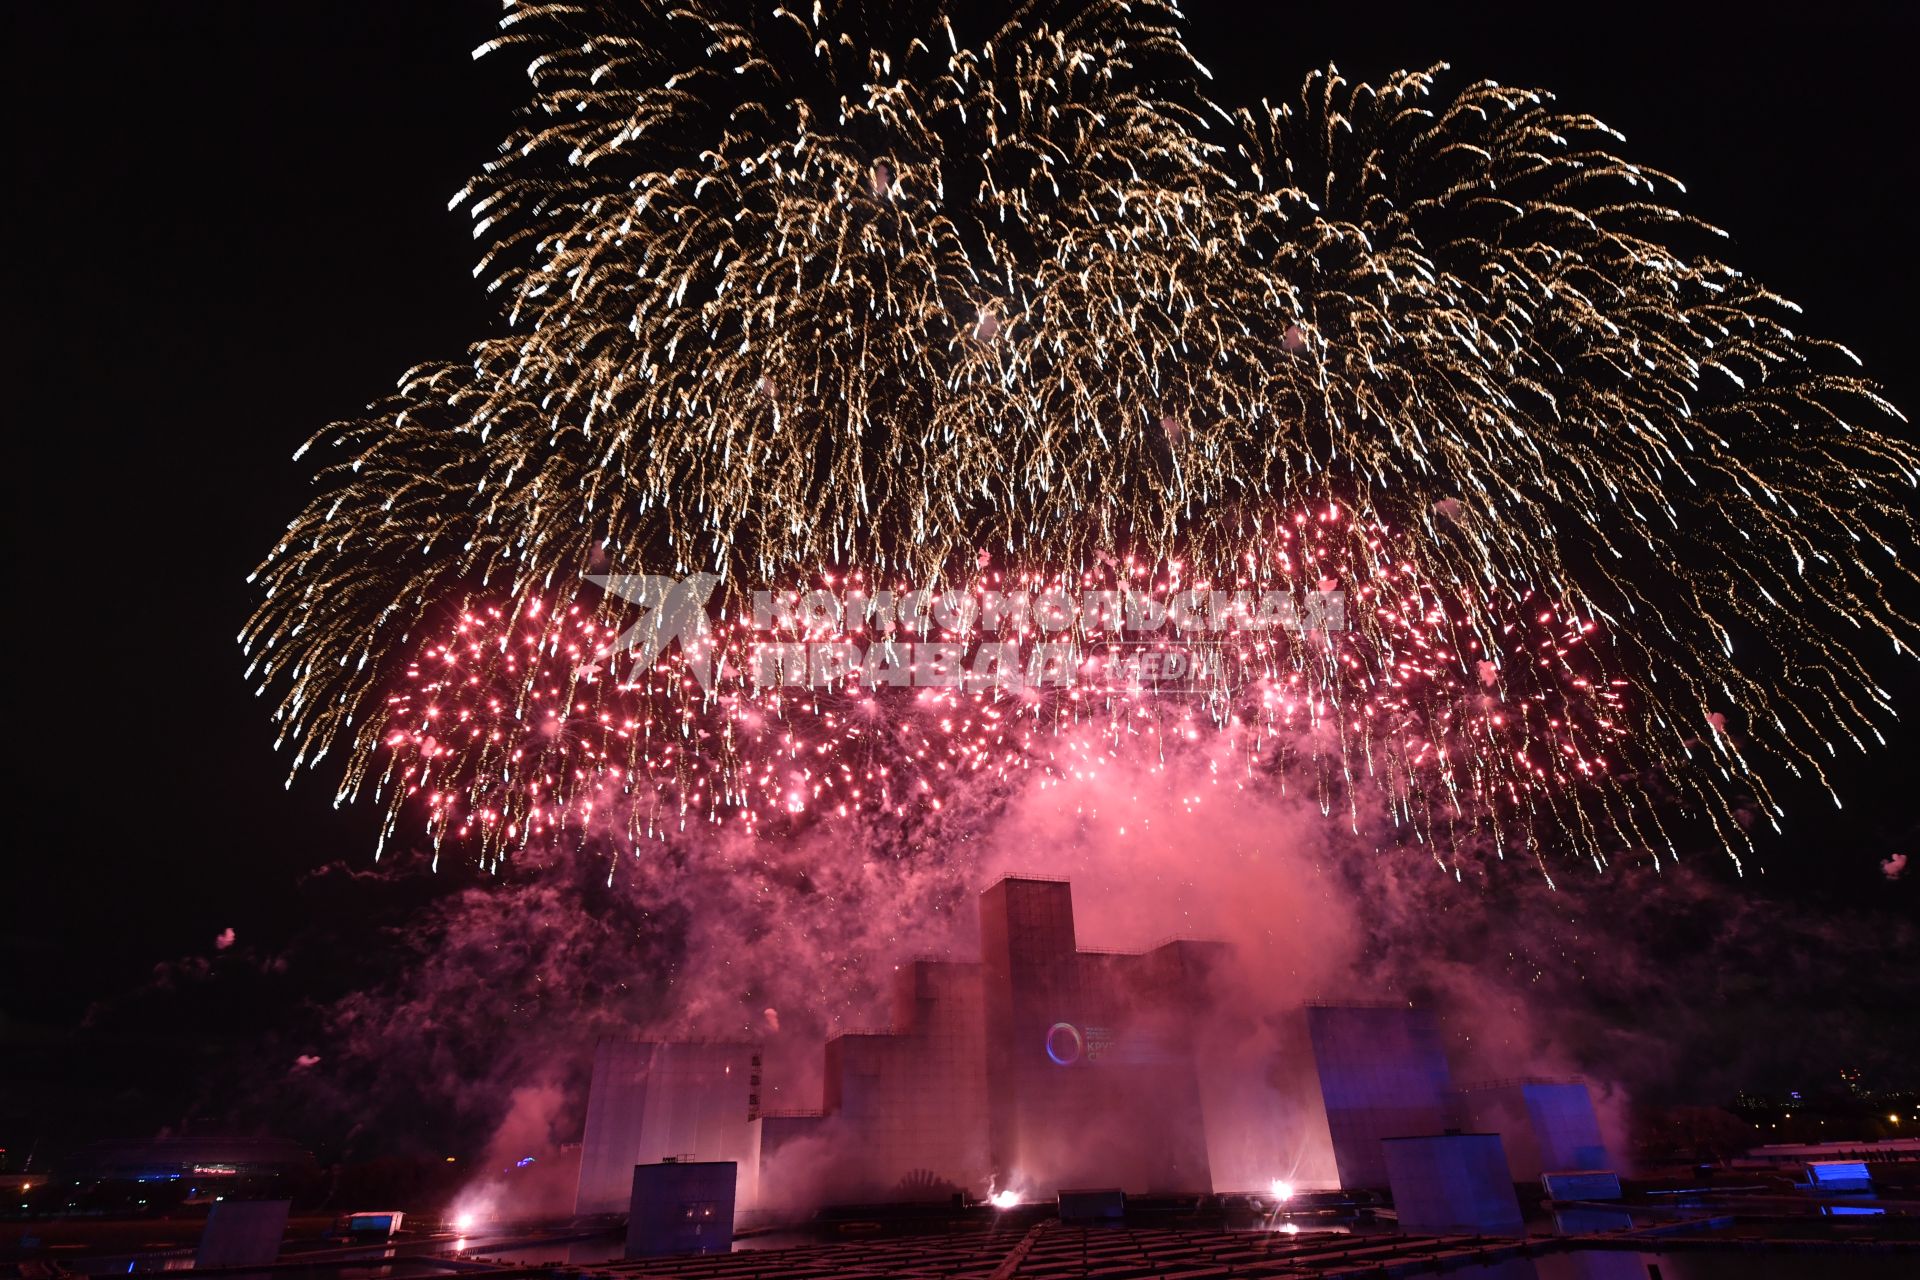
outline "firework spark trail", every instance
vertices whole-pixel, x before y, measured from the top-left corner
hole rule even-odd
[[[1500,627],[1498,648],[1484,648],[1455,610],[1394,555],[1388,531],[1357,527],[1331,506],[1299,517],[1268,558],[1250,559],[1220,594],[1221,628],[1193,631],[1222,664],[1170,689],[1140,684],[1105,658],[1102,636],[1124,637],[1126,617],[1096,613],[1071,628],[1045,632],[1032,614],[1007,631],[1017,653],[1041,637],[1072,655],[1058,681],[897,688],[864,677],[860,666],[808,688],[767,682],[755,654],[788,638],[866,632],[869,659],[914,664],[913,637],[978,641],[984,608],[956,609],[951,626],[882,632],[863,618],[809,630],[804,618],[728,618],[692,652],[676,649],[647,670],[619,677],[618,629],[586,605],[466,608],[409,668],[406,688],[388,697],[386,791],[390,829],[412,802],[425,800],[432,830],[498,851],[566,829],[618,829],[623,842],[665,837],[698,822],[735,820],[769,833],[817,817],[943,804],[954,788],[1090,777],[1124,756],[1139,762],[1191,753],[1190,743],[1225,735],[1239,763],[1209,772],[1215,786],[1272,785],[1304,743],[1321,742],[1313,785],[1323,807],[1355,802],[1354,778],[1333,774],[1347,749],[1368,751],[1367,768],[1410,825],[1425,829],[1470,795],[1497,820],[1610,771],[1609,751],[1624,735],[1622,681],[1604,679],[1586,644],[1595,627],[1530,600]],[[1250,586],[1331,586],[1352,580],[1350,629],[1257,627]],[[1082,575],[1080,600],[1176,599],[1179,571],[1116,562],[1105,576]],[[986,571],[964,599],[976,603],[1012,584]],[[1508,700],[1501,672],[1518,669],[1534,692]],[[1055,582],[1033,581],[1017,596],[1068,598]],[[1215,584],[1202,580],[1183,593],[1213,601]],[[1181,646],[1179,633],[1144,642]],[[703,684],[696,663],[718,673]]]
[[[1642,772],[1660,775],[1738,854],[1745,795],[1773,820],[1783,773],[1828,783],[1839,748],[1873,742],[1894,711],[1857,639],[1911,652],[1917,627],[1894,600],[1912,587],[1920,452],[1880,428],[1897,417],[1840,346],[1796,332],[1793,305],[1710,254],[1720,234],[1666,204],[1677,182],[1615,155],[1618,134],[1537,92],[1482,82],[1445,94],[1434,69],[1363,86],[1315,72],[1294,101],[1230,109],[1212,103],[1174,6],[1040,0],[997,27],[983,12],[825,0],[805,12],[732,4],[511,5],[490,48],[528,57],[533,103],[499,155],[463,194],[510,332],[408,375],[395,397],[315,438],[339,458],[259,571],[266,597],[241,637],[299,768],[344,753],[343,799],[388,774],[392,718],[398,676],[454,601],[486,601],[518,619],[536,602],[570,617],[586,572],[711,570],[736,593],[856,564],[877,576],[951,582],[984,550],[1011,573],[1078,575],[1114,552],[1221,580],[1300,510],[1338,501],[1359,527],[1399,530],[1393,565],[1459,615],[1443,651],[1462,690],[1524,609],[1599,627],[1608,709]],[[1304,744],[1338,778],[1381,771],[1418,836],[1444,843],[1456,822],[1537,852],[1542,831],[1599,859],[1618,846],[1670,850],[1664,817],[1626,775],[1544,777],[1499,734],[1461,735],[1460,785],[1396,769],[1404,720],[1351,707]],[[440,764],[434,785],[472,810],[548,776],[548,753],[501,759],[470,751]],[[1499,663],[1502,702],[1559,706],[1569,672],[1547,660]],[[722,757],[694,765],[742,800],[757,765]]]

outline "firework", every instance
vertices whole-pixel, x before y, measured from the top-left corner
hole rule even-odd
[[[629,828],[905,802],[943,773],[1008,772],[1115,747],[1125,699],[999,706],[988,696],[885,699],[877,727],[837,700],[688,689],[670,663],[637,689],[577,674],[625,623],[584,574],[710,571],[730,592],[862,573],[971,589],[978,567],[1072,581],[1114,562],[1221,584],[1272,560],[1301,511],[1343,512],[1338,582],[1361,602],[1351,640],[1254,656],[1297,699],[1146,712],[1234,735],[1253,783],[1304,753],[1320,786],[1371,778],[1422,839],[1464,826],[1531,848],[1543,827],[1590,853],[1670,843],[1641,774],[1657,774],[1737,851],[1747,803],[1775,819],[1781,771],[1825,780],[1837,746],[1872,740],[1894,709],[1851,642],[1865,635],[1907,652],[1916,628],[1891,599],[1911,585],[1920,453],[1879,428],[1896,416],[1838,346],[1795,332],[1792,305],[1711,255],[1719,233],[1668,207],[1677,182],[1614,155],[1617,134],[1536,92],[1483,83],[1444,93],[1437,68],[1362,87],[1316,72],[1293,102],[1234,108],[1213,103],[1174,6],[1060,1],[1005,16],[911,4],[510,6],[491,49],[526,59],[534,96],[524,121],[461,199],[487,247],[479,269],[510,322],[461,361],[419,367],[367,417],[315,437],[338,459],[259,571],[266,597],[242,637],[300,768],[342,751],[345,797],[378,782],[391,805],[422,799],[434,830],[511,846],[605,798],[643,796]]]
[[[811,624],[798,609],[723,618],[704,640],[623,673],[620,627],[585,605],[477,605],[459,611],[386,701],[389,829],[410,805],[424,804],[431,832],[499,850],[572,828],[638,842],[736,818],[754,831],[815,819],[940,808],[952,787],[1091,779],[1120,760],[1199,758],[1212,785],[1263,786],[1304,766],[1324,808],[1353,803],[1350,769],[1361,756],[1412,827],[1425,832],[1471,808],[1497,822],[1523,816],[1540,800],[1607,777],[1610,751],[1625,734],[1619,680],[1606,680],[1584,647],[1595,627],[1530,599],[1483,645],[1466,612],[1424,583],[1384,529],[1355,526],[1337,506],[1302,514],[1228,582],[1183,582],[1178,568],[1116,561],[1071,583],[1038,579],[1014,583],[990,569],[950,596],[958,606],[913,628],[879,624],[859,607]],[[1337,627],[1263,625],[1251,601],[1356,583]],[[1048,630],[1037,604],[988,636],[986,600],[1106,602]],[[1147,602],[1189,599],[1195,612],[1142,634],[1128,627]],[[801,679],[784,684],[765,659],[798,647]],[[927,641],[953,650],[953,670],[940,680],[923,657]],[[1502,670],[1522,671],[1530,696],[1510,698],[1500,690]],[[1174,680],[1141,674],[1142,655],[1178,667]],[[847,599],[875,601],[880,589],[856,581]]]

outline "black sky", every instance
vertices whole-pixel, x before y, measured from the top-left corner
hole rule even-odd
[[[252,603],[244,576],[304,499],[309,473],[288,456],[309,433],[364,406],[415,361],[455,355],[495,321],[469,270],[476,255],[466,217],[445,204],[505,132],[525,81],[511,58],[470,59],[498,15],[490,2],[51,4],[9,7],[12,257],[8,348],[24,396],[6,416],[9,690],[0,1053],[33,1045],[43,1071],[93,1002],[140,983],[158,962],[204,948],[227,926],[267,946],[299,926],[296,878],[319,863],[371,857],[373,814],[330,808],[331,778],[307,776],[287,792],[264,705],[248,695],[234,638]],[[1293,94],[1306,70],[1332,60],[1356,79],[1447,59],[1463,74],[1542,86],[1627,133],[1627,153],[1688,182],[1688,210],[1734,231],[1729,257],[1806,306],[1808,328],[1847,341],[1908,410],[1920,408],[1915,297],[1914,6],[1832,3],[1761,9],[1534,5],[1218,4],[1193,3],[1194,45],[1229,99]],[[1787,836],[1765,845],[1763,892],[1913,908],[1920,872],[1889,884],[1877,863],[1895,851],[1920,858],[1913,785],[1920,779],[1920,678],[1895,674],[1909,722],[1873,760],[1843,770],[1847,811],[1798,792]]]

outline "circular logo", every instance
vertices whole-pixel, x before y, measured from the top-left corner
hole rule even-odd
[[[1055,1064],[1063,1066],[1070,1065],[1079,1060],[1084,1050],[1084,1042],[1080,1031],[1068,1022],[1057,1022],[1048,1030],[1045,1042],[1046,1053]]]

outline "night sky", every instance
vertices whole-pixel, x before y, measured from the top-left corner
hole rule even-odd
[[[304,776],[288,792],[264,703],[249,696],[235,637],[253,602],[244,577],[304,499],[310,473],[289,454],[325,422],[357,412],[416,361],[451,356],[498,324],[475,281],[468,216],[445,205],[506,130],[525,83],[513,58],[470,59],[498,14],[493,3],[188,3],[9,6],[12,251],[11,353],[26,394],[7,430],[10,692],[6,740],[10,805],[0,909],[0,1147],[93,1135],[83,1110],[110,1096],[115,1124],[169,1123],[167,1091],[129,1102],[134,1081],[161,1078],[180,1045],[157,1025],[104,1037],[85,1026],[90,1009],[150,983],[156,965],[208,950],[223,928],[269,952],[310,924],[303,872],[371,859],[376,813],[330,808],[334,775]],[[1541,86],[1626,133],[1625,153],[1687,182],[1685,209],[1734,232],[1726,257],[1805,306],[1808,329],[1847,342],[1910,414],[1918,409],[1912,51],[1920,46],[1920,9],[1831,3],[1710,14],[1592,5],[1550,22],[1546,6],[1477,6],[1464,18],[1441,6],[1196,4],[1192,45],[1230,98],[1292,95],[1305,71],[1333,60],[1353,79],[1447,59],[1465,76]],[[1920,674],[1886,670],[1908,719],[1885,752],[1843,768],[1844,813],[1812,793],[1791,790],[1788,835],[1762,845],[1763,872],[1731,892],[1802,900],[1813,910],[1915,912],[1920,869],[1892,883],[1878,865],[1893,852],[1920,858]],[[249,1006],[183,1031],[241,1051],[273,1012]],[[1835,1003],[1872,999],[1873,974],[1835,974]],[[352,895],[327,899],[351,937]]]

